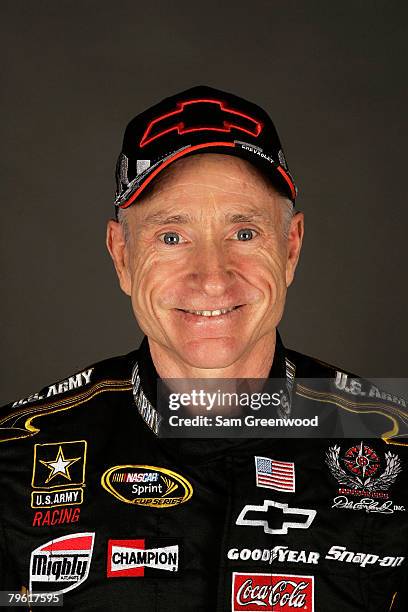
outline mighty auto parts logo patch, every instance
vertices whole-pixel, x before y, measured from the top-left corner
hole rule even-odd
[[[92,557],[95,533],[75,533],[54,539],[38,547],[31,553],[30,564],[29,590],[33,593],[44,592],[61,594],[76,588],[87,579]]]

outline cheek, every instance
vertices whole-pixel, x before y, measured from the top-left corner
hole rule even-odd
[[[267,333],[273,328],[277,326],[282,316],[285,304],[287,287],[286,284],[286,267],[284,258],[281,249],[272,246],[262,252],[262,256],[254,268],[256,271],[256,276],[253,281],[262,293],[263,297],[263,301],[259,309],[255,308],[253,312],[253,316],[256,321],[257,334]]]
[[[132,301],[135,312],[144,317],[149,313],[157,312],[157,308],[167,309],[179,305],[183,298],[197,297],[197,291],[202,292],[199,276],[193,282],[192,277],[196,272],[199,260],[190,254],[169,251],[164,255],[147,242],[139,242],[139,248],[135,249],[131,259]],[[254,303],[264,301],[270,304],[278,302],[284,297],[286,289],[285,272],[286,268],[282,245],[271,239],[251,252],[233,249],[227,254],[235,277],[234,294],[246,301]]]
[[[141,247],[133,250],[130,266],[130,271],[132,287],[131,286],[132,300],[134,303],[144,299],[149,290],[149,288],[152,283],[155,269],[156,270],[154,254],[151,250],[147,249],[146,250]]]
[[[245,273],[247,278],[258,285],[262,290],[270,295],[270,299],[274,300],[278,299],[286,290],[286,268],[285,259],[282,248],[271,242],[261,249],[257,255],[252,261],[245,265]]]
[[[156,250],[146,243],[136,252],[132,262],[132,268],[131,272],[132,280],[132,301],[134,308],[141,312],[152,311],[156,305],[161,303],[160,296],[167,295],[172,292],[176,292],[176,279],[180,276],[179,269],[185,270],[185,266],[178,265],[174,257],[168,257],[164,258],[159,256]]]

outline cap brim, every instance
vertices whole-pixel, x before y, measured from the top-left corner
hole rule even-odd
[[[124,209],[132,205],[156,176],[173,162],[180,158],[200,153],[222,153],[247,159],[248,161],[256,166],[268,176],[273,184],[285,193],[294,204],[297,193],[296,188],[290,176],[284,168],[248,150],[241,148],[237,148],[233,142],[209,142],[186,147],[173,155],[168,157],[142,179],[136,183],[134,191],[129,194],[124,202],[118,203],[118,207]]]

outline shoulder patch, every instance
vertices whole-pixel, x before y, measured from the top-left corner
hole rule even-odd
[[[0,442],[24,438],[33,436],[41,430],[33,424],[34,420],[41,416],[67,410],[81,405],[85,405],[93,398],[103,392],[109,392],[128,391],[132,389],[131,374],[134,363],[136,359],[137,351],[133,351],[127,355],[111,358],[92,365],[58,382],[48,385],[38,392],[7,405],[0,409]]]
[[[38,392],[31,395],[26,398],[18,400],[11,404],[11,408],[17,408],[35,402],[68,392],[90,384],[91,380],[91,375],[95,368],[91,367],[67,378],[57,383],[52,384]]]
[[[408,399],[399,394],[386,391],[380,385],[358,376],[336,366],[314,358],[287,349],[287,353],[296,365],[296,376],[295,395],[309,401],[319,404],[327,417],[336,415],[331,411],[336,410],[339,419],[346,431],[353,432],[356,417],[375,437],[381,438],[386,444],[397,444],[403,446],[408,446]]]

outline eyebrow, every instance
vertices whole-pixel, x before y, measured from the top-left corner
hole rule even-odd
[[[164,225],[173,223],[180,224],[186,224],[194,220],[188,215],[174,214],[176,215],[166,215],[161,212],[157,212],[149,215],[144,218],[142,222],[143,224],[152,225]]]
[[[146,216],[141,223],[148,225],[165,225],[173,223],[183,225],[190,223],[194,223],[195,218],[187,214],[182,214],[166,215],[160,211]],[[241,213],[229,213],[225,214],[225,221],[231,223],[252,222],[262,220],[267,220],[267,216],[263,213],[254,210],[245,214]]]
[[[266,220],[266,218],[265,214],[257,212],[254,211],[247,214],[239,214],[226,215],[226,219],[230,219],[228,220],[232,223],[248,222],[251,222],[259,220]]]

